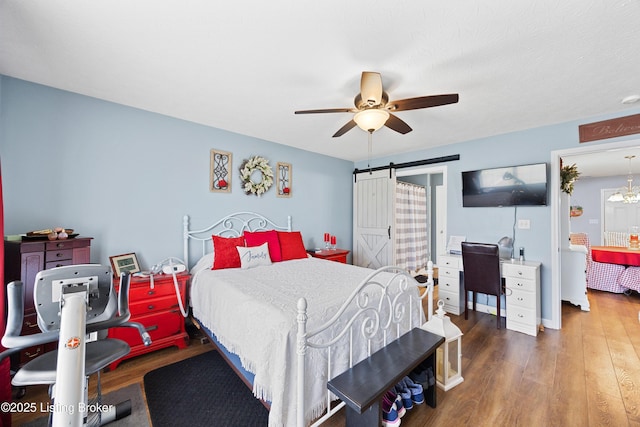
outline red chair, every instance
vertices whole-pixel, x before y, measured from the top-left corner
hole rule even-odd
[[[621,278],[622,274],[625,270],[625,266],[616,264],[602,263],[593,261],[591,255],[591,250],[588,235],[585,233],[572,233],[570,237],[572,245],[584,245],[587,249],[586,278],[588,288],[597,290],[606,291],[614,293],[623,293],[628,289],[621,284]]]

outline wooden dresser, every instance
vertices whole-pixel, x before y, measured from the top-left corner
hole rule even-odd
[[[91,237],[78,237],[70,239],[49,241],[45,240],[4,241],[5,253],[5,284],[18,279],[23,282],[25,298],[24,303],[24,316],[22,334],[25,335],[40,332],[37,323],[37,317],[34,305],[33,294],[36,274],[42,270],[60,266],[90,263],[90,253]],[[24,349],[19,354],[18,359],[12,356],[12,364],[20,366],[43,353],[55,348],[58,343],[50,343]]]
[[[131,315],[130,321],[141,323],[149,334],[153,342],[148,348],[144,345],[137,329],[129,327],[110,328],[107,336],[125,341],[131,346],[130,352],[124,357],[109,365],[109,369],[115,369],[123,360],[163,348],[174,346],[184,348],[188,345],[189,337],[186,332],[184,318],[180,310],[176,293],[172,274],[159,274],[154,276],[153,288],[149,277],[132,276],[129,294],[129,304]],[[190,275],[185,272],[176,274],[183,307],[187,308],[186,288]],[[119,289],[119,279],[114,279],[114,285]]]

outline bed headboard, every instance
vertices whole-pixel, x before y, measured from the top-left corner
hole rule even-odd
[[[287,216],[287,225],[279,225],[262,215],[252,212],[236,212],[228,215],[216,221],[208,227],[197,230],[189,230],[189,215],[183,216],[183,259],[190,266],[189,251],[191,240],[199,242],[201,248],[197,256],[199,258],[212,251],[212,234],[228,237],[237,237],[243,234],[244,231],[261,231],[274,229],[284,231],[292,231],[291,220],[291,216]]]

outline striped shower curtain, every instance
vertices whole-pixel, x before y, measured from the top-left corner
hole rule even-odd
[[[396,190],[396,220],[395,229],[396,265],[408,271],[416,271],[426,266],[429,258],[428,247],[429,234],[428,227],[426,187],[397,181]]]

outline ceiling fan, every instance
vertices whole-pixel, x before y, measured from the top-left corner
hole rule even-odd
[[[388,94],[384,91],[380,72],[362,72],[360,87],[360,92],[354,99],[355,108],[340,108],[307,110],[295,111],[296,114],[337,113],[346,112],[355,113],[353,118],[335,133],[333,137],[341,136],[356,126],[370,133],[374,132],[384,126],[402,134],[410,133],[413,129],[405,122],[392,113],[396,112],[434,107],[458,102],[459,94],[449,94],[426,96],[389,101]]]

